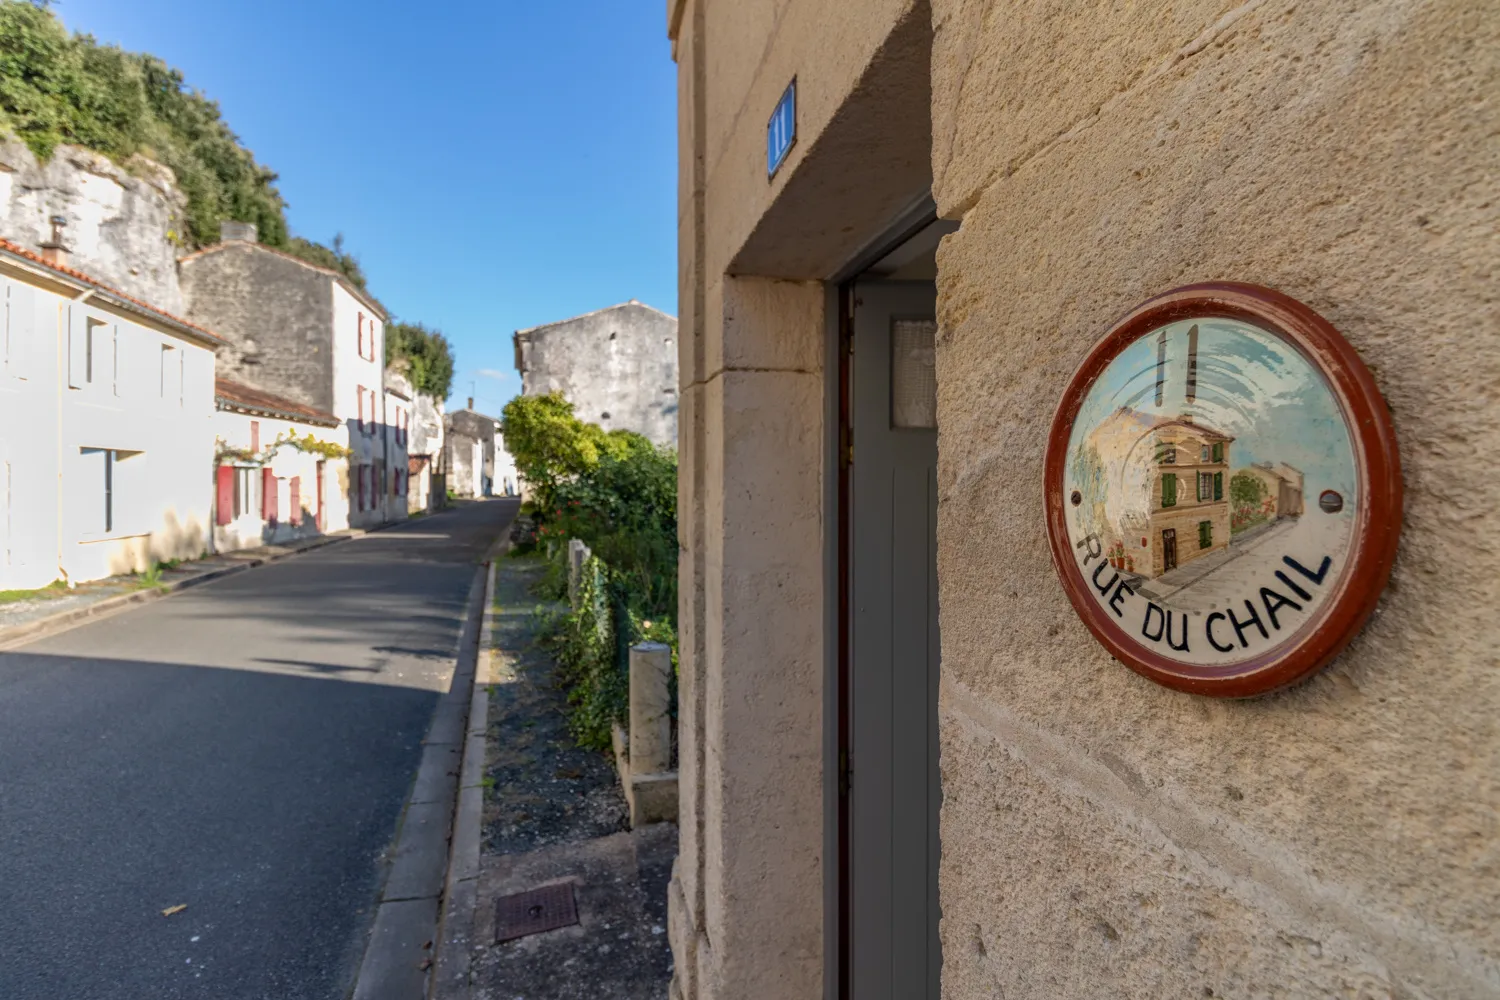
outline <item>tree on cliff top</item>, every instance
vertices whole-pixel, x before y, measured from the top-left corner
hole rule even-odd
[[[446,399],[450,392],[454,373],[454,362],[449,343],[439,330],[431,330],[419,323],[407,323],[392,321],[386,327],[385,345],[386,365],[390,365],[401,360],[405,361],[406,374],[415,390],[440,400]]]
[[[170,237],[189,250],[218,241],[220,222],[227,219],[255,223],[262,243],[338,270],[363,289],[366,281],[357,261],[337,244],[332,249],[288,234],[284,201],[275,184],[278,175],[257,162],[223,120],[217,103],[186,87],[182,74],[156,57],[99,44],[90,34],[70,35],[48,9],[48,0],[0,0],[0,130],[14,133],[44,162],[59,144],[74,144],[96,151],[124,165],[137,154],[171,167],[187,200],[186,218]]]

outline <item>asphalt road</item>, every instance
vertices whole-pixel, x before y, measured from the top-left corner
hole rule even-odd
[[[343,999],[352,985],[375,908],[384,859],[419,762],[423,736],[453,669],[452,653],[477,565],[514,512],[516,501],[489,501],[452,510],[210,583],[0,655],[0,998],[7,1000],[166,1000],[170,998]],[[187,908],[168,918],[161,911],[180,903]]]

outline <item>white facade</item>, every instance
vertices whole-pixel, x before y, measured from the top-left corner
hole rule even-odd
[[[218,460],[214,504],[214,549],[225,551],[279,543],[324,533],[341,479],[348,477],[345,460],[292,446],[292,440],[332,444],[339,428],[330,421],[308,419],[294,420],[236,398],[221,386],[213,423]]]
[[[213,337],[126,299],[71,272],[60,272],[13,244],[0,244],[0,279],[4,296],[4,374],[0,383],[0,559],[0,588],[29,590],[62,578],[76,583],[146,569],[153,561],[200,556],[209,545],[211,491],[203,471],[212,465]]]
[[[494,465],[492,491],[495,496],[520,496],[521,492],[518,474],[514,459],[506,449],[503,432],[496,431],[494,446]]]
[[[393,480],[387,444],[384,381],[384,322],[337,281],[333,283],[333,413],[341,422],[339,442],[351,451],[341,492],[346,501],[342,516],[330,530],[348,527],[369,527],[387,522],[398,507],[402,518],[406,516],[405,502],[392,503]]]

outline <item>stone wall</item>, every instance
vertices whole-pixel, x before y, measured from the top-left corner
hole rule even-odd
[[[493,485],[495,469],[495,449],[498,426],[497,419],[466,409],[459,409],[447,415],[445,444],[446,452],[447,487],[458,496],[483,496],[486,477]],[[476,466],[474,445],[477,441],[480,447],[480,461]]]
[[[1494,384],[1500,376],[1500,300],[1493,294],[1500,207],[1494,169],[1500,120],[1500,7],[1452,0],[1306,3],[1216,0],[1124,6],[1021,3],[933,0],[933,170],[939,213],[963,223],[939,251],[939,415],[943,980],[944,997],[1245,997],[1480,998],[1500,995],[1494,900],[1500,896],[1500,686],[1496,682],[1500,548],[1481,526],[1500,504],[1500,472],[1473,459],[1500,443]],[[1116,664],[1083,627],[1054,576],[1042,523],[1042,460],[1051,415],[1069,375],[1114,318],[1160,290],[1214,278],[1269,284],[1315,307],[1359,350],[1392,408],[1406,475],[1405,529],[1394,574],[1375,617],[1331,668],[1294,689],[1255,701],[1223,702],[1163,690]]]
[[[248,242],[233,241],[188,256],[181,262],[181,283],[187,317],[223,336],[229,343],[218,351],[219,375],[330,412],[337,412],[334,396],[333,277],[277,252]]]
[[[633,300],[627,303],[515,334],[516,362],[525,396],[560,391],[574,406],[578,418],[608,430],[623,429],[638,432],[660,445],[676,446],[678,414],[677,357],[677,319]]]
[[[100,154],[75,146],[59,146],[44,165],[19,139],[6,135],[0,139],[0,236],[33,250],[52,237],[51,216],[66,216],[64,242],[71,250],[70,265],[103,282],[174,315],[182,315],[183,305],[176,267],[185,197],[177,188],[170,169],[137,156],[121,167]]]
[[[943,671],[941,694],[943,997],[1235,997],[1479,998],[1500,995],[1492,900],[1500,895],[1500,686],[1496,685],[1500,548],[1484,529],[1500,504],[1500,472],[1473,461],[1500,438],[1493,386],[1500,378],[1500,305],[1492,292],[1500,216],[1493,162],[1500,117],[1500,7],[1451,0],[1200,0],[1110,5],[964,0],[856,5],[805,0],[673,0],[668,9],[678,70],[682,429],[680,504],[682,845],[669,906],[678,998],[820,996],[837,912],[821,878],[834,854],[812,796],[832,775],[815,742],[825,688],[817,657],[834,646],[813,554],[829,545],[822,356],[826,282],[930,188],[941,216],[962,223],[938,253],[939,568]],[[1052,571],[1042,517],[1041,466],[1051,415],[1069,375],[1112,320],[1147,297],[1183,283],[1230,278],[1276,286],[1322,312],[1359,350],[1392,407],[1406,475],[1405,535],[1390,586],[1370,624],[1331,668],[1290,692],[1227,703],[1167,691],[1114,663],[1079,621]],[[799,92],[798,142],[774,179],[764,175],[765,120],[793,76]],[[901,102],[930,95],[930,122]]]

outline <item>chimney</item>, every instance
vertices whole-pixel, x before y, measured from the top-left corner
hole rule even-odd
[[[63,231],[67,223],[66,217],[61,215],[55,215],[50,218],[52,234],[50,239],[40,245],[42,258],[49,263],[60,266],[68,266],[70,250],[63,242]]]
[[[467,407],[471,412],[474,408],[474,397],[468,397],[467,402]]]
[[[225,220],[220,222],[220,232],[221,242],[240,241],[254,243],[258,242],[258,230],[255,223]]]

